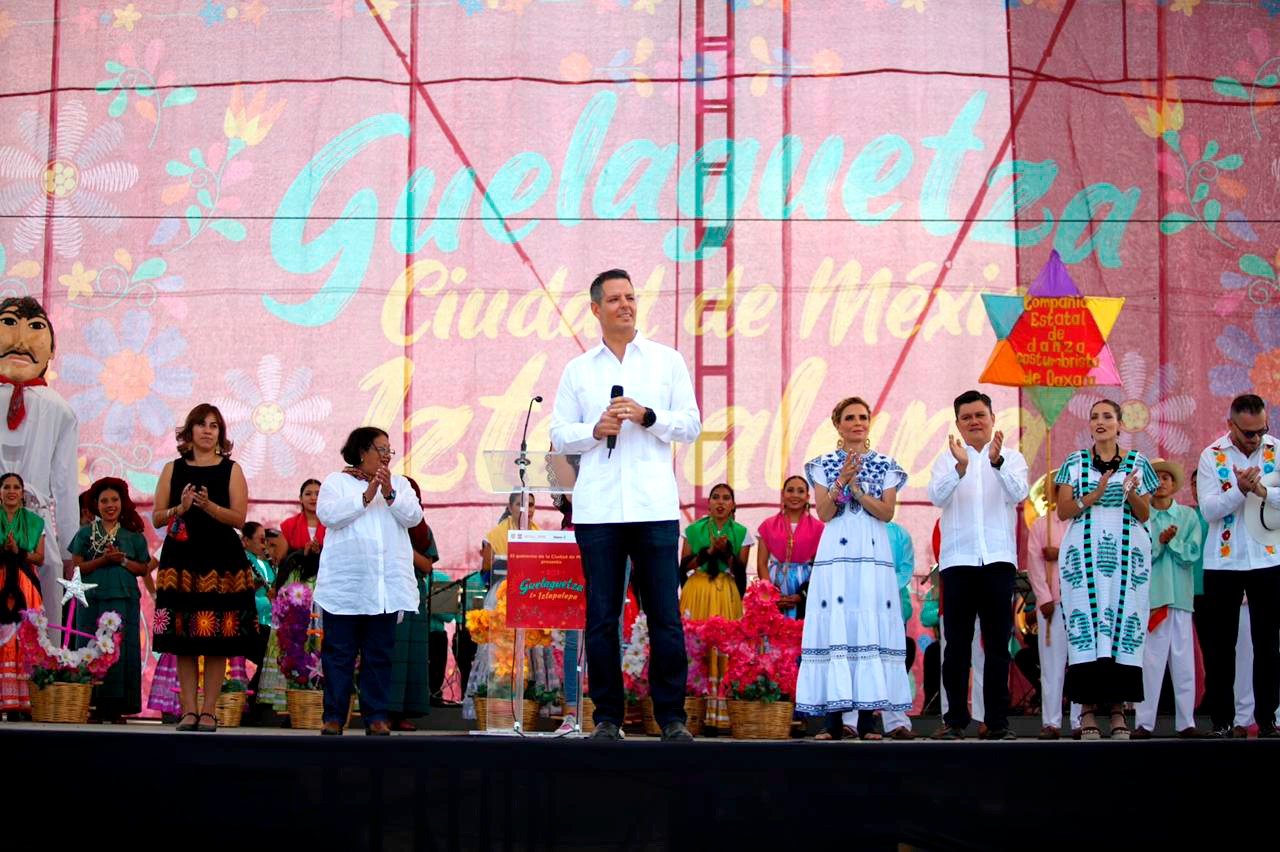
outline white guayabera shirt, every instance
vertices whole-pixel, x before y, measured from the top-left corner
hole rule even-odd
[[[620,361],[603,342],[571,360],[564,370],[555,399],[551,425],[551,440],[557,452],[582,454],[573,494],[574,524],[627,523],[675,520],[679,519],[679,497],[673,469],[671,443],[696,441],[701,431],[700,415],[686,364],[677,350],[647,339],[637,332]],[[657,420],[648,428],[626,420],[611,456],[605,439],[597,440],[592,434],[602,412],[609,407],[611,387],[622,385],[623,395],[654,411]]]

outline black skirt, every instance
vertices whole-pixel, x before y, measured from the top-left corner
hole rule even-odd
[[[1084,705],[1103,705],[1143,701],[1144,695],[1142,667],[1118,664],[1113,658],[1108,657],[1091,662],[1069,665],[1066,672],[1065,691],[1070,701]]]

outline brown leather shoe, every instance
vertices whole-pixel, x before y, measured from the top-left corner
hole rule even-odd
[[[369,722],[365,730],[366,735],[377,736],[389,736],[391,732],[390,726],[388,722],[384,720],[376,720]]]
[[[320,734],[326,736],[341,736],[343,732],[342,725],[335,721],[327,721],[322,724]]]
[[[1139,727],[1134,729],[1133,729],[1130,735],[1130,739],[1135,740],[1142,740],[1151,739],[1153,735],[1152,731]]]
[[[1058,740],[1061,735],[1060,729],[1058,727],[1050,725],[1044,725],[1038,737],[1039,740]]]
[[[1196,739],[1201,738],[1201,734],[1199,730],[1193,726],[1191,726],[1178,732],[1178,737],[1184,739]]]
[[[917,737],[913,731],[905,727],[898,727],[886,735],[890,740],[913,740]]]
[[[1231,731],[1231,738],[1240,739],[1248,739],[1248,729],[1242,726],[1234,726]]]

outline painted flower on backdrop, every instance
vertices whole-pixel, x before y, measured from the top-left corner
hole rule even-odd
[[[138,183],[139,171],[133,163],[109,157],[125,138],[122,124],[111,119],[90,130],[87,107],[79,100],[68,100],[59,108],[56,129],[57,148],[51,162],[48,156],[49,127],[45,114],[32,110],[20,113],[14,123],[22,143],[0,146],[0,179],[8,179],[0,184],[0,215],[16,217],[12,245],[18,251],[30,251],[44,239],[46,202],[53,201],[52,235],[55,249],[61,257],[74,258],[79,254],[84,240],[83,221],[102,233],[112,233],[120,227],[120,211],[107,196],[124,193]]]
[[[134,3],[129,3],[123,7],[113,9],[114,20],[112,26],[130,33],[132,33],[137,23],[142,19],[143,15],[136,7]]]
[[[1280,308],[1265,308],[1255,311],[1251,330],[1234,325],[1225,326],[1216,341],[1219,352],[1227,359],[1227,363],[1212,367],[1209,372],[1209,390],[1216,396],[1229,399],[1244,393],[1256,393],[1268,402],[1268,412],[1271,422],[1280,422],[1280,355]]]
[[[112,118],[122,118],[132,101],[134,112],[153,126],[148,148],[155,145],[166,109],[191,105],[198,97],[196,88],[187,86],[175,87],[175,73],[168,69],[160,72],[159,67],[164,54],[164,42],[154,38],[148,44],[140,62],[131,43],[122,44],[115,59],[107,59],[102,67],[108,76],[98,82],[94,89],[97,93],[111,98],[107,114]]]
[[[234,149],[238,142],[251,147],[258,145],[269,133],[288,102],[283,98],[267,108],[266,103],[267,91],[265,87],[258,90],[246,105],[242,88],[237,85],[233,90],[230,102],[224,116],[224,133]]]
[[[1176,80],[1165,80],[1163,96],[1152,82],[1143,81],[1141,85],[1142,97],[1124,96],[1123,100],[1127,110],[1144,134],[1153,139],[1159,138],[1164,132],[1181,130],[1184,123],[1184,109],[1179,97]]]
[[[1119,403],[1123,412],[1119,441],[1121,447],[1137,449],[1149,458],[1186,453],[1191,449],[1191,439],[1186,429],[1196,410],[1196,401],[1191,395],[1174,393],[1179,381],[1175,365],[1167,364],[1152,373],[1147,360],[1137,351],[1129,351],[1120,360],[1118,365],[1121,387],[1096,387],[1077,391],[1068,404],[1068,410],[1087,424],[1091,407],[1102,399]],[[1079,439],[1082,446],[1089,446],[1093,441],[1086,429]]]
[[[634,81],[636,93],[643,97],[653,95],[654,85],[645,67],[653,57],[654,46],[651,39],[642,36],[632,49],[622,48],[615,53],[607,66],[597,69],[586,54],[579,52],[570,53],[561,60],[560,72],[565,79],[575,82],[582,82],[595,76],[606,77],[616,82]]]
[[[84,327],[83,336],[89,354],[71,353],[59,356],[63,382],[87,388],[67,399],[83,426],[106,414],[102,430],[103,438],[110,444],[125,444],[131,441],[138,425],[154,438],[173,430],[174,415],[167,400],[182,400],[191,396],[194,378],[191,369],[177,361],[186,352],[187,342],[176,327],[165,328],[153,336],[153,317],[148,311],[132,310],[123,313],[118,330],[104,316],[94,319]]]
[[[23,260],[16,260],[10,266],[4,245],[0,243],[0,298],[20,297],[30,295],[40,287],[39,283],[36,279],[40,277],[42,269],[40,262],[31,259]]]
[[[238,368],[230,370],[224,376],[231,394],[213,400],[226,417],[229,435],[238,447],[240,461],[249,477],[263,472],[269,462],[274,473],[281,476],[292,476],[298,468],[295,452],[313,456],[325,448],[324,438],[314,426],[329,416],[333,407],[328,398],[309,394],[313,372],[308,366],[295,367],[286,375],[280,359],[275,354],[266,354],[259,360],[256,378]]]
[[[771,79],[775,88],[783,88],[795,74],[835,75],[842,69],[842,57],[833,50],[823,49],[815,53],[808,64],[797,63],[794,56],[780,47],[770,49],[767,39],[758,35],[751,38],[749,48],[754,59],[763,67],[752,79],[750,89],[753,96],[760,97],[766,95]]]
[[[1249,113],[1255,137],[1260,140],[1263,132],[1258,119],[1266,111],[1280,103],[1280,50],[1273,50],[1270,40],[1262,29],[1253,29],[1245,36],[1256,61],[1238,60],[1234,68],[1236,76],[1221,76],[1214,79],[1213,88],[1215,93],[1228,98],[1247,102],[1250,107]],[[1270,0],[1273,8],[1268,12],[1273,16],[1280,13],[1280,0]]]
[[[1267,306],[1274,302],[1280,303],[1280,249],[1278,249],[1272,261],[1258,253],[1246,253],[1238,261],[1239,271],[1229,270],[1222,272],[1219,282],[1226,292],[1217,302],[1215,309],[1220,316],[1229,316],[1246,298],[1255,306]],[[1255,233],[1252,241],[1258,241]]]

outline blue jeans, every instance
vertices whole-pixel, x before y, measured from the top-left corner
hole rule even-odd
[[[650,638],[650,683],[655,719],[660,726],[686,719],[684,708],[687,660],[678,601],[678,521],[575,525],[574,532],[581,554],[586,584],[587,604],[586,638],[589,693],[595,705],[594,722],[622,724],[625,714],[619,624],[625,590],[626,563],[629,556],[632,563],[632,582],[648,622]]]
[[[356,657],[358,652],[361,666],[359,682],[361,713],[366,725],[374,721],[387,721],[392,668],[392,651],[395,640],[397,613],[370,615],[341,615],[323,612],[322,666],[324,675],[324,700],[323,721],[345,724],[352,692]]]

